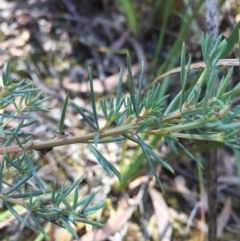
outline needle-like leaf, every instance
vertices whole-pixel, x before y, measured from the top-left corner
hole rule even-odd
[[[59,129],[59,133],[62,134],[64,130],[64,124],[66,112],[68,103],[69,93],[67,93],[63,106],[61,113],[60,124]]]

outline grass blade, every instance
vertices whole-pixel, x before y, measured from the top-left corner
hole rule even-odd
[[[69,93],[67,93],[63,106],[61,113],[60,123],[59,130],[60,134],[64,133],[63,132],[64,123],[66,111],[68,103]]]
[[[96,124],[97,129],[99,130],[98,116],[97,113],[96,107],[95,96],[93,83],[92,72],[90,66],[88,69],[89,80],[90,82],[90,95],[92,107],[93,112],[94,120]]]

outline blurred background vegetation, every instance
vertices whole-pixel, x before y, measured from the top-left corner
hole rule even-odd
[[[109,97],[116,91],[120,69],[123,68],[123,82],[126,83],[126,49],[130,53],[132,60],[132,70],[137,86],[143,60],[145,66],[144,83],[145,88],[159,76],[180,65],[180,57],[182,44],[185,40],[187,53],[191,54],[193,63],[202,61],[201,45],[201,33],[206,31],[206,4],[204,0],[144,0],[135,1],[123,0],[48,0],[10,1],[2,0],[0,6],[0,67],[10,58],[12,77],[16,79],[31,79],[35,86],[43,90],[45,95],[51,97],[48,104],[54,108],[48,113],[38,114],[39,125],[34,129],[33,140],[50,140],[58,129],[62,104],[68,91],[71,98],[83,108],[90,117],[92,116],[89,97],[88,66],[92,67],[97,104],[102,96]],[[159,152],[165,154],[174,170],[174,174],[157,167],[166,193],[161,193],[157,186],[153,188],[154,182],[149,175],[149,168],[142,163],[136,170],[134,167],[138,153],[134,144],[128,141],[111,144],[100,145],[99,149],[106,158],[116,165],[125,179],[122,185],[117,184],[116,179],[106,175],[84,144],[56,148],[45,156],[38,154],[39,163],[45,163],[40,176],[45,181],[51,183],[57,178],[57,186],[76,180],[80,176],[84,177],[81,189],[82,196],[91,191],[96,192],[96,201],[108,199],[107,206],[94,218],[107,225],[94,240],[159,240],[158,235],[165,232],[164,240],[204,240],[206,224],[199,213],[207,211],[204,205],[205,195],[199,191],[199,179],[203,184],[204,174],[199,173],[196,162],[183,155],[177,156],[170,153],[167,144],[156,138],[148,140],[156,146]],[[219,151],[219,184],[220,194],[218,206],[219,210],[218,229],[220,240],[240,239],[239,199],[240,195],[239,182],[234,155],[229,149],[224,148]],[[0,240],[45,240],[41,234],[30,231],[13,218],[0,203]],[[240,18],[240,0],[219,1],[219,33],[228,38],[237,26]],[[66,115],[65,130],[68,135],[84,134],[89,128],[70,106]],[[173,97],[180,91],[180,76],[178,72],[162,79],[161,96],[168,94]],[[65,230],[46,223],[45,228],[51,240],[73,240],[72,236]],[[92,226],[79,223],[76,229],[84,241],[90,240],[95,231]],[[199,69],[191,71],[188,84],[194,83],[194,78],[199,75]],[[231,86],[239,82],[239,69],[235,68]],[[230,50],[227,57],[238,58],[238,50],[237,46]],[[204,166],[207,156],[202,154],[201,159]],[[99,112],[99,122],[104,121],[103,115]],[[185,146],[191,147],[191,143],[184,142]],[[126,84],[123,91],[128,92]],[[23,214],[24,210],[17,210]]]

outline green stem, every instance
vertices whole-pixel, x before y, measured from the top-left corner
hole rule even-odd
[[[5,195],[1,193],[0,194],[0,199],[7,202],[21,206],[25,208],[26,208],[26,206],[24,202],[19,200],[19,199],[12,198]]]
[[[223,139],[221,137],[221,133],[208,135],[189,134],[181,133],[171,133],[170,137],[171,136],[179,138],[195,140],[199,140],[214,141],[223,143]]]
[[[68,138],[64,137],[61,139],[54,139],[46,141],[35,143],[26,144],[23,146],[26,151],[31,150],[35,150],[53,147],[66,145],[80,143],[88,143],[93,140],[94,140],[94,138],[98,133],[99,132],[94,132],[92,133],[79,136],[71,137]],[[100,138],[104,138],[113,136],[117,136],[122,134],[131,133],[131,131],[135,130],[141,124],[137,123],[137,124],[132,122],[125,125],[114,128],[107,130],[103,133],[100,134]],[[0,154],[22,152],[23,150],[22,148],[17,145],[16,146],[12,146],[8,147],[0,148]]]

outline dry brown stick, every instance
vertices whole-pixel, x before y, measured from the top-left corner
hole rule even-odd
[[[208,226],[208,241],[216,241],[217,239],[217,149],[209,151],[210,160],[208,160],[207,169],[207,182],[208,202],[208,207],[209,209],[207,222]],[[209,35],[212,31],[213,32],[213,36],[212,48],[216,43],[218,35],[218,30],[219,26],[218,19],[218,11],[217,0],[206,0],[206,18],[207,32]],[[217,91],[217,86],[219,86],[219,80],[218,77],[215,81],[215,91]]]
[[[145,95],[148,90],[154,85],[156,85],[167,76],[172,74],[181,72],[181,67],[177,67],[169,71],[156,77],[146,89],[143,93],[142,95]],[[216,66],[239,66],[239,59],[235,58],[237,59],[221,59],[217,62]],[[207,65],[203,62],[198,62],[190,65],[190,70],[195,69],[205,68],[206,66]]]
[[[208,152],[209,156],[206,167],[207,190],[208,200],[208,215],[207,219],[208,229],[208,241],[216,241],[217,239],[217,149]]]

